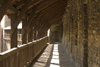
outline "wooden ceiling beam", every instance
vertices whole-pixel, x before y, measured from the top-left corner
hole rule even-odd
[[[50,21],[51,20],[53,20],[60,17],[61,16],[63,16],[64,12],[63,12],[59,14],[54,16],[55,17],[48,17],[46,18]]]
[[[45,29],[48,30],[52,24],[59,22],[62,20],[63,15],[62,15],[57,18],[51,19],[51,21],[47,20],[50,21],[45,23],[39,28],[39,30],[43,29],[41,30]]]
[[[51,7],[43,11],[42,10],[42,14],[46,14],[49,13],[47,14],[54,12],[52,11],[57,11],[58,8],[58,11],[62,9],[63,6],[64,8],[64,4],[67,4],[64,2],[60,2],[54,6]],[[60,7],[61,7],[61,8],[60,9]]]
[[[39,17],[41,12],[37,13],[37,15],[33,18],[33,22],[31,24],[32,26],[30,27],[34,27],[35,26],[36,27],[37,26],[37,22],[38,18]]]
[[[49,0],[45,1],[46,0],[42,1],[42,4],[41,2],[39,6],[38,7],[38,8],[48,2],[48,1]],[[27,14],[31,12],[32,8],[29,8],[26,13],[27,13]],[[36,12],[38,10],[37,8]]]
[[[52,11],[55,11],[55,8],[60,8],[58,7],[56,7],[53,9],[51,9],[50,12]],[[44,13],[41,13],[41,15],[46,15],[46,13],[50,13],[48,12]],[[60,5],[59,4],[59,6],[60,6]]]
[[[42,13],[43,14],[47,17],[48,16],[52,16],[63,12],[64,10],[64,5],[60,5],[60,6],[56,8],[58,9],[54,9],[49,12],[45,13],[46,14]]]
[[[12,14],[17,13],[17,9],[15,7],[11,6],[10,6],[8,10],[7,8],[7,14]]]
[[[46,5],[40,8],[38,8],[36,12],[35,13],[35,14],[41,11],[46,9],[47,8],[51,6],[57,2],[56,0],[52,1]]]
[[[63,19],[55,19],[57,20],[53,21],[52,20],[53,24],[47,23],[41,28],[38,30],[48,30],[51,26],[52,25],[56,23],[61,21]]]
[[[62,21],[62,17],[64,16],[60,16],[60,17],[54,20],[49,21],[49,22],[51,25],[56,23]]]
[[[29,8],[26,13],[27,14],[31,13],[32,9],[33,8]],[[48,0],[46,1],[42,1],[42,3],[40,3],[40,5],[38,7],[46,3],[47,3]]]
[[[26,24],[25,25],[26,29],[25,27],[26,30],[32,22],[34,15],[35,12],[37,8],[37,4],[36,7],[35,5],[30,16],[29,17],[29,18]],[[23,34],[25,34],[25,31],[23,31]]]
[[[26,1],[27,0],[22,0],[16,3],[15,4],[14,6],[18,9],[20,9],[23,5],[24,7],[24,5]]]
[[[17,9],[21,9],[22,5],[23,7],[24,5],[26,1],[27,0],[22,0],[19,2],[15,4],[17,5],[15,5]],[[44,0],[33,0],[30,4],[28,8],[29,9],[30,9],[35,5],[36,5],[42,1]]]
[[[33,0],[33,1],[28,8],[29,9],[31,9],[33,6],[38,4],[44,0]]]
[[[50,17],[52,18],[49,18],[49,20],[53,20],[61,18],[59,19],[61,19],[63,15],[64,11],[62,13],[61,10],[58,14],[57,12],[56,15]],[[45,24],[44,22],[40,27],[41,30],[43,26],[45,26],[46,23],[46,26],[48,26],[50,24],[46,22]],[[47,16],[46,18],[48,18]],[[60,13],[60,14],[59,15],[59,13]]]

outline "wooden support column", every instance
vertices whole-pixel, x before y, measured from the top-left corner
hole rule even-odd
[[[36,39],[40,38],[39,37],[37,29],[36,32]]]
[[[36,30],[34,30],[34,40],[36,40]]]
[[[12,0],[1,0],[0,3],[0,21],[1,21],[4,15],[11,4]],[[2,2],[1,3],[1,1],[2,1]]]
[[[28,42],[32,42],[33,38],[33,29],[30,27],[29,26],[27,30],[28,32]]]
[[[27,29],[26,28],[27,18],[25,17],[22,21],[22,44],[26,44],[27,42]]]
[[[16,28],[15,32],[13,34],[11,37],[11,48],[17,47],[17,31],[17,27],[14,26],[15,21],[16,19],[16,15],[14,14],[12,15],[11,16],[11,34],[13,32],[13,28]]]
[[[24,18],[25,14],[25,13],[31,1],[32,0],[30,0],[26,2],[21,11],[19,15],[14,22],[16,22],[12,24],[14,24],[14,27],[17,27],[18,25],[22,19],[23,16]],[[13,35],[16,30],[16,28],[15,28],[12,29],[13,31],[11,33],[11,37]]]
[[[84,53],[83,56],[84,54],[83,59],[83,67],[88,67],[88,19],[87,8],[87,4],[84,4],[84,44],[83,42],[84,49]]]
[[[46,30],[39,30],[38,33],[38,39],[43,37],[47,35]]]

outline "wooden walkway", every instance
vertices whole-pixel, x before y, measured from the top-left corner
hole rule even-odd
[[[38,59],[31,67],[75,67],[74,63],[72,61],[70,56],[68,55],[64,46],[60,44],[52,44],[48,45],[46,49],[45,49],[43,53]]]

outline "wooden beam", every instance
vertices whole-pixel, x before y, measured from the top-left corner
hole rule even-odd
[[[33,25],[32,24],[33,24],[35,25],[36,23],[35,24],[33,23],[31,24],[30,22],[30,25],[29,23],[27,27],[28,33],[28,42],[31,42],[33,39]],[[37,29],[36,31],[35,29],[35,37],[37,40],[38,33]],[[37,20],[37,19],[40,14],[39,12],[35,20]],[[32,21],[31,20],[31,22],[32,22]]]
[[[15,32],[14,32],[12,37],[11,35],[11,48],[17,47],[17,27],[14,26],[14,25],[16,18],[16,14],[12,14],[11,17],[11,34],[14,27],[15,28],[16,28]]]
[[[48,21],[54,20],[60,17],[61,16],[63,16],[64,12],[63,10],[62,12],[60,12],[51,16],[47,16],[45,17],[49,20]]]
[[[40,11],[35,18],[34,16],[34,23],[30,24],[33,26],[30,27],[38,26],[37,21],[41,13]]]
[[[24,19],[23,17],[22,24],[22,44],[26,44],[27,42],[27,29],[26,29],[27,17],[25,17]]]
[[[34,40],[36,40],[36,30],[34,28],[34,35],[33,33],[34,37]]]
[[[44,15],[49,14],[52,15],[52,11],[54,14],[54,12],[57,13],[57,12],[63,10],[61,9],[65,9],[66,3],[66,1],[59,1],[59,2],[54,5],[53,5],[50,7],[42,11],[42,14],[46,14]],[[51,14],[50,14],[50,13],[51,13]]]
[[[54,1],[49,1],[49,3],[44,6],[38,8],[36,12],[37,13],[43,10],[44,10],[57,2],[57,0],[52,0]]]
[[[28,9],[30,9],[34,7],[36,5],[43,1],[44,0],[33,0],[33,2],[29,5]]]
[[[12,14],[17,13],[18,10],[14,7],[12,6],[10,6],[8,10],[7,8],[7,12],[8,14]]]
[[[17,27],[20,22],[22,19],[22,18],[24,15],[31,1],[31,0],[30,1],[28,0],[25,4],[23,8],[22,9],[22,10],[19,15],[15,21],[14,26]],[[16,29],[17,28],[13,28],[11,35],[12,36]]]
[[[25,5],[26,0],[22,0],[14,4],[15,8],[16,6],[16,9],[20,9],[21,7]]]
[[[1,5],[0,8],[0,21],[1,21],[4,15],[11,4],[12,0],[4,0]]]
[[[28,28],[27,30],[28,34],[28,42],[32,42],[33,38],[33,28],[29,27]]]
[[[32,11],[31,16],[29,16],[29,18],[26,24],[25,25],[26,30],[27,29],[31,23],[34,17],[34,14],[36,10],[38,5],[36,7],[35,5]],[[25,34],[25,32],[22,33]]]
[[[22,8],[25,4],[26,0],[22,0],[18,2],[15,4],[15,5],[17,9],[21,9],[21,6]],[[33,8],[34,6],[38,4],[42,1],[44,0],[33,0],[30,4],[28,8],[29,9]]]
[[[55,19],[55,18],[50,21],[45,23],[46,24],[41,25],[43,26],[38,29],[40,30],[48,30],[52,24],[54,24],[62,20],[63,15],[61,15],[61,16]]]

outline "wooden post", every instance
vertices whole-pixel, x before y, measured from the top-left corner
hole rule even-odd
[[[33,38],[33,29],[30,27],[29,26],[27,30],[28,32],[28,42],[32,42]]]
[[[34,40],[36,40],[36,30],[34,30]]]
[[[25,13],[31,1],[32,0],[30,0],[26,2],[21,11],[19,15],[14,22],[16,22],[12,24],[16,27],[12,29],[14,30],[11,32],[11,37],[13,35],[16,30],[16,28],[22,19],[23,16],[24,18],[25,14]]]
[[[40,38],[39,37],[37,29],[36,32],[36,39]]]
[[[14,23],[15,23],[16,18],[16,14],[12,14],[14,15],[11,15],[11,33],[12,33],[14,28],[16,28],[15,32],[13,34],[11,37],[11,48],[17,47],[17,27],[15,27]]]
[[[4,15],[11,4],[12,0],[2,0],[0,2],[2,1],[2,3],[0,3],[0,22],[1,21]],[[1,4],[2,4],[2,5],[1,6]]]
[[[87,5],[88,4],[84,4],[84,43],[83,44],[84,50],[83,63],[83,67],[88,67],[88,19],[86,18],[88,18]]]
[[[25,17],[22,21],[22,44],[26,44],[27,42],[27,29],[26,28],[27,18]]]

